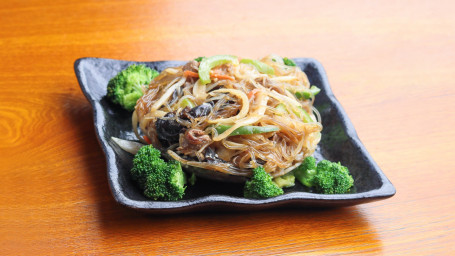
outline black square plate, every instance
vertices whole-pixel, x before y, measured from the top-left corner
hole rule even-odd
[[[395,194],[395,188],[376,164],[360,141],[352,124],[341,106],[334,96],[330,87],[323,68],[320,63],[313,59],[307,58],[294,59],[297,64],[307,75],[312,85],[316,85],[322,90],[316,98],[315,107],[321,112],[323,128],[322,139],[314,155],[318,160],[325,159],[332,161],[339,161],[344,165],[348,167],[355,180],[353,192],[347,194],[329,195],[312,193],[297,182],[295,187],[286,190],[282,196],[266,199],[247,199],[242,196],[243,184],[224,183],[202,179],[198,179],[195,186],[189,186],[183,199],[179,201],[168,202],[162,201],[154,201],[144,197],[129,176],[133,156],[119,148],[110,138],[115,137],[131,140],[137,140],[132,129],[130,113],[110,103],[105,97],[107,84],[110,79],[123,69],[132,64],[144,64],[159,71],[163,70],[168,67],[182,65],[186,62],[176,61],[136,62],[97,58],[82,58],[75,61],[75,72],[83,93],[92,105],[94,112],[94,124],[97,136],[106,156],[108,180],[114,198],[121,204],[135,209],[158,213],[179,212],[185,212],[197,210],[227,209],[238,210],[256,210],[268,208],[288,206],[307,207],[333,207],[354,205],[389,198]]]

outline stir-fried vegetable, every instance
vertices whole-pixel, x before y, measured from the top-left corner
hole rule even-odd
[[[307,111],[305,110],[300,106],[296,108],[298,109],[293,109],[293,112],[299,117],[306,123],[314,122],[314,121]]]
[[[243,126],[234,130],[229,136],[243,135],[247,135],[264,133],[277,131],[281,130],[276,126]],[[231,125],[221,125],[214,128],[217,130],[218,134],[220,134],[232,127]]]
[[[257,60],[249,59],[243,59],[239,62],[241,63],[253,65],[258,71],[262,73],[271,75],[275,73],[274,69],[268,65],[263,62]]]
[[[315,97],[321,90],[321,89],[313,85],[308,89],[310,90],[300,91],[295,92],[295,94],[298,99],[302,99],[302,98],[306,99],[310,99]]]
[[[279,103],[281,104],[278,104],[275,108],[280,115],[288,114],[288,112],[286,107],[283,103]]]
[[[312,154],[319,140],[322,127],[317,110],[313,106],[313,100],[299,100],[294,93],[298,91],[310,91],[310,84],[307,75],[298,67],[286,66],[280,56],[268,56],[257,61],[239,58],[231,55],[218,55],[211,57],[198,58],[178,67],[165,69],[160,77],[154,80],[148,88],[147,93],[140,100],[133,115],[133,129],[141,128],[137,132],[139,140],[146,144],[142,136],[147,135],[152,144],[167,152],[170,158],[181,162],[186,166],[213,171],[215,175],[223,173],[235,176],[250,177],[253,167],[261,166],[274,177],[278,177],[294,168],[302,160],[302,156]]]
[[[228,55],[216,55],[211,57],[205,58],[202,59],[199,66],[199,70],[198,72],[201,83],[206,84],[211,82],[210,75],[210,73],[211,69],[217,66],[228,63],[233,63],[234,65],[238,65],[238,59],[236,56]]]
[[[275,178],[274,177],[273,181],[278,187],[283,188],[287,188],[295,186],[295,177],[292,171],[286,174]]]
[[[322,160],[317,165],[314,157],[311,156],[306,158],[300,166],[294,170],[295,177],[304,185],[313,188],[317,193],[332,194],[339,194],[348,193],[354,183],[354,180],[347,167],[343,166],[339,163]]]
[[[188,98],[186,98],[182,100],[181,105],[182,108],[188,107],[193,108],[195,107],[195,103]]]
[[[259,199],[274,197],[282,194],[285,192],[277,184],[273,182],[271,174],[268,174],[262,166],[253,169],[253,175],[250,180],[245,183],[244,190],[244,197],[248,198]]]
[[[297,106],[299,107],[293,109],[293,113],[300,118],[306,123],[314,122],[313,118],[311,117],[309,113],[300,106]],[[284,103],[279,103],[275,108],[277,112],[281,115],[284,115],[289,113],[287,108]]]
[[[286,57],[282,59],[284,60],[283,61],[285,65],[290,66],[296,66],[296,64],[293,60]]]
[[[195,72],[187,70],[184,71],[184,76],[187,77],[191,77],[198,78],[199,76],[199,74]]]
[[[214,73],[215,72],[210,72],[210,78],[215,78],[221,80],[229,80],[234,81],[235,79],[234,77],[226,75]],[[185,77],[190,77],[199,78],[199,74],[195,72],[187,70],[183,72]]]
[[[143,95],[143,91],[148,84],[152,81],[152,79],[159,75],[159,72],[144,65],[135,65],[133,64],[120,72],[108,82],[107,89],[107,98],[111,101],[121,106],[125,109],[129,111],[133,111],[135,107],[137,100]]]

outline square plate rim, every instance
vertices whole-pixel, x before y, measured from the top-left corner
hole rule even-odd
[[[103,133],[98,123],[105,120],[102,114],[103,108],[98,100],[94,99],[89,86],[86,82],[84,72],[81,70],[85,62],[90,60],[107,61],[142,64],[161,63],[173,63],[180,64],[186,62],[177,60],[147,61],[131,61],[107,58],[91,57],[83,57],[77,59],[74,63],[74,68],[77,79],[81,89],[84,95],[92,106],[93,112],[95,131],[98,140],[102,148],[106,158],[108,182],[112,194],[115,200],[120,204],[130,208],[156,213],[163,213],[182,212],[198,210],[211,206],[234,206],[241,208],[254,210],[255,209],[271,208],[275,206],[285,205],[289,203],[304,203],[307,207],[311,205],[328,206],[346,206],[366,203],[389,198],[395,195],[396,189],[371,156],[361,142],[353,125],[344,109],[334,95],[328,80],[325,70],[320,62],[313,58],[292,58],[298,63],[305,62],[314,67],[319,73],[329,101],[333,104],[339,115],[343,116],[341,123],[343,128],[346,132],[348,139],[352,141],[371,164],[378,175],[382,183],[382,187],[368,191],[358,193],[329,195],[306,192],[290,192],[276,197],[264,199],[252,199],[214,194],[193,199],[174,201],[141,201],[130,199],[122,193],[122,188],[119,182],[114,176],[118,176],[119,171],[115,163],[115,152],[105,139],[101,136]]]

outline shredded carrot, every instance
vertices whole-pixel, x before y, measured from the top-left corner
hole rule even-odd
[[[229,76],[227,75],[219,74],[212,72],[210,74],[211,79],[212,78],[216,78],[220,80],[229,80],[233,81],[235,80],[234,77]],[[184,76],[186,77],[190,77],[199,78],[199,74],[195,72],[187,70],[184,71]]]
[[[247,94],[248,99],[251,99],[256,93],[260,91],[260,90],[256,88],[252,90],[248,93],[248,96]]]
[[[229,80],[234,81],[235,79],[234,77],[226,75],[211,73],[210,76],[212,78],[216,78],[222,80]]]
[[[195,72],[187,70],[184,71],[184,76],[187,77],[193,77],[198,78],[199,76],[199,74]]]
[[[144,135],[143,138],[147,143],[147,144],[151,144],[151,140],[148,138],[149,137]]]

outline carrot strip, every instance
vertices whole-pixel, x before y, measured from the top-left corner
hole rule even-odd
[[[219,74],[215,74],[211,73],[210,76],[212,78],[216,78],[222,80],[229,80],[234,81],[235,79],[234,77],[226,75]]]
[[[260,92],[260,90],[256,88],[252,90],[248,93],[248,96],[247,94],[248,99],[251,99],[259,90]]]
[[[218,74],[211,72],[210,75],[211,78],[216,78],[222,80],[229,80],[233,81],[235,80],[234,77],[233,77],[226,75]],[[190,77],[199,78],[199,74],[195,72],[187,70],[184,71],[184,76],[186,77]]]
[[[151,140],[147,137],[149,136],[145,136],[144,134],[143,139],[149,144],[151,144]]]
[[[184,71],[184,76],[187,77],[191,77],[198,78],[199,76],[199,74],[195,72],[187,70]]]

